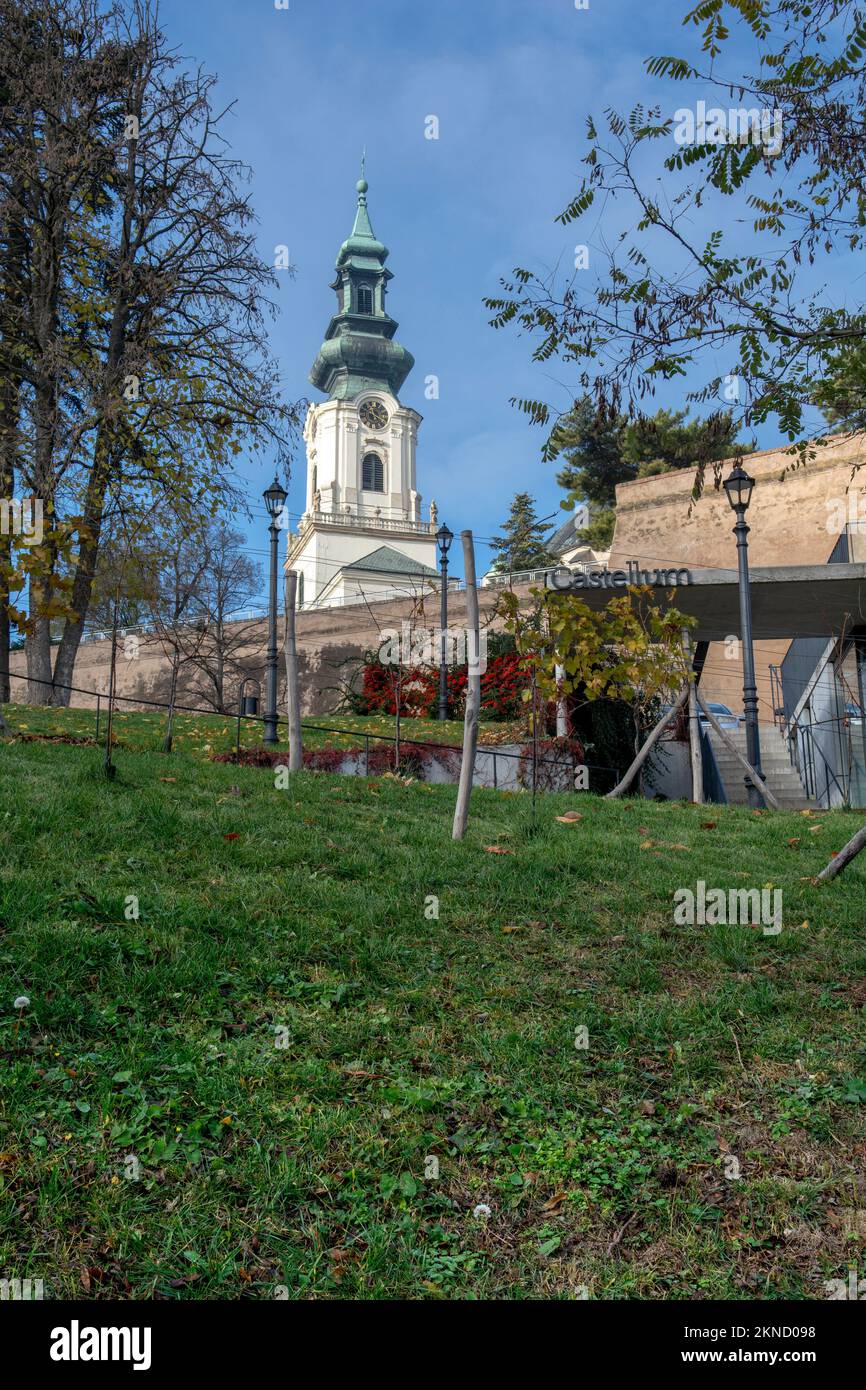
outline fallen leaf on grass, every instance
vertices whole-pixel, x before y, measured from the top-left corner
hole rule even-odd
[[[565,1201],[568,1195],[566,1191],[559,1191],[552,1196],[545,1202],[541,1208],[542,1213],[551,1213],[557,1211]]]
[[[483,847],[485,852],[493,854],[506,855],[513,855],[515,851],[497,845]]]
[[[555,818],[558,823],[574,823],[583,819],[582,814],[575,811],[570,811],[562,815]]]
[[[176,783],[177,779],[173,777],[162,777],[158,780],[163,783]]]
[[[520,925],[506,925],[501,928],[501,933],[507,934],[516,933],[522,929]]]
[[[641,850],[645,850],[654,848],[654,841],[650,839],[641,842],[639,847]]]
[[[801,842],[799,837],[792,837],[787,840],[788,847],[793,847],[797,845]]]
[[[234,841],[239,839],[240,837],[239,833],[232,832],[224,835],[223,838],[228,841]]]
[[[717,828],[717,822],[713,821],[706,821],[700,823],[700,829],[705,830],[711,830]]]

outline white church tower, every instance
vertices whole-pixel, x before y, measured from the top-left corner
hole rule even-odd
[[[394,338],[398,325],[385,308],[391,272],[384,267],[389,251],[374,235],[367,208],[367,182],[363,176],[357,185],[358,207],[352,234],[339,251],[333,288],[338,304],[310,374],[310,380],[328,399],[310,406],[304,431],[307,459],[306,503],[297,534],[289,536],[286,566],[299,572],[299,606],[307,609],[423,592],[436,581],[436,506],[432,502],[428,520],[422,520],[421,497],[416,488],[416,444],[422,416],[398,399],[415,359]]]

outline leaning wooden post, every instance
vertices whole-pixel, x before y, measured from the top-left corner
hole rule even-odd
[[[464,721],[463,752],[452,836],[453,840],[463,840],[468,818],[470,797],[473,784],[477,744],[481,694],[480,645],[480,625],[473,538],[471,530],[465,530],[460,533],[463,547],[466,597],[466,626],[468,674]]]
[[[296,772],[302,768],[302,742],[295,624],[297,585],[297,572],[289,569],[285,576],[285,658],[287,685],[287,702],[289,745],[289,772]]]
[[[703,769],[700,726],[696,690],[696,682],[692,658],[691,643],[688,631],[684,630],[682,636],[683,645],[688,665],[689,692],[688,699],[688,713],[690,752],[692,779],[692,801],[697,804],[704,804],[703,785]]]
[[[836,877],[856,856],[866,845],[866,825],[859,830],[831,860],[825,868],[818,876],[818,881],[829,881]]]
[[[739,750],[736,744],[729,738],[707,706],[699,692],[696,692],[698,702],[708,721],[723,743],[748,773],[764,800],[766,805],[777,811],[781,809],[779,802],[753,767]]]
[[[685,704],[688,698],[689,686],[685,685],[671,709],[664,714],[645,741],[637,755],[621,780],[610,792],[606,794],[606,799],[614,799],[619,797],[627,791],[637,773],[651,752],[661,735],[681,706]]]

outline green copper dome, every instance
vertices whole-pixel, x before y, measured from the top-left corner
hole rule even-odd
[[[368,183],[363,176],[357,183],[358,203],[353,232],[340,248],[336,263],[337,276],[330,287],[337,293],[338,308],[327,329],[324,342],[309,373],[312,384],[333,399],[351,399],[367,389],[387,388],[396,398],[414,364],[413,356],[393,339],[398,326],[385,310],[387,287],[392,275],[385,265],[389,251],[374,235],[367,207]]]

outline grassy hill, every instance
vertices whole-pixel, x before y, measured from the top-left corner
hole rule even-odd
[[[116,782],[103,781],[97,747],[13,740],[0,745],[0,1274],[45,1279],[46,1297],[128,1298],[415,1297],[814,1298],[861,1257],[866,1234],[864,862],[821,889],[810,879],[860,822],[859,814],[757,816],[746,810],[542,796],[535,826],[528,797],[476,791],[467,841],[451,843],[454,788],[304,773],[284,792],[267,771],[210,764],[204,757],[120,748]],[[675,925],[672,893],[701,879],[718,888],[776,886],[784,891],[784,930]],[[576,805],[584,818],[566,825],[555,818]],[[43,714],[62,729],[79,715]]]

